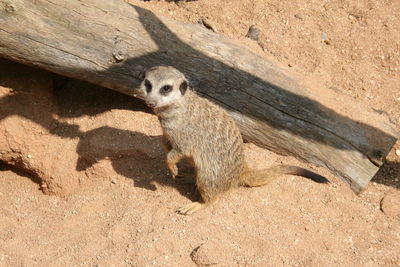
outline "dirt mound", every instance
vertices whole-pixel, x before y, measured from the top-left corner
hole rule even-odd
[[[35,181],[39,182],[45,192],[62,194],[77,186],[80,178],[76,175],[74,163],[77,159],[77,155],[74,149],[77,140],[62,135],[62,128],[74,127],[57,120],[57,106],[53,91],[52,75],[43,71],[32,69],[18,64],[0,60],[1,69],[0,78],[0,117],[1,121],[0,128],[0,160],[7,162],[30,173]],[[70,185],[64,187],[63,183]]]

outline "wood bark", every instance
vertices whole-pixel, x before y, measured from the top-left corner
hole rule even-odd
[[[281,68],[267,59],[250,51],[244,47],[198,25],[180,23],[163,17],[141,8],[121,1],[96,0],[0,0],[0,56],[16,61],[36,66],[66,76],[94,83],[128,94],[139,84],[138,76],[142,70],[155,65],[171,65],[185,73],[193,86],[198,92],[229,110],[237,122],[245,138],[250,141],[279,153],[290,154],[304,161],[328,168],[332,173],[348,182],[355,192],[360,192],[374,175],[399,136],[387,118],[372,111],[360,104],[339,100],[330,105],[315,97],[316,93],[289,75]],[[346,99],[340,95],[335,98]]]

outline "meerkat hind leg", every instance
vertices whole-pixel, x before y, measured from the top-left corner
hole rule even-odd
[[[201,201],[199,201],[193,202],[184,206],[177,210],[180,214],[188,215],[192,214],[197,211],[206,207],[213,203],[217,200],[218,196],[217,192],[206,190],[207,187],[204,187],[201,182],[201,178],[197,177],[197,188],[201,196]]]
[[[189,215],[194,213],[199,210],[203,209],[207,204],[204,201],[203,195],[204,191],[205,190],[202,190],[201,186],[197,185],[197,188],[199,192],[201,197],[200,201],[196,201],[186,205],[178,209],[177,212],[184,215]],[[196,183],[196,182],[194,179],[193,181]],[[198,178],[197,176],[196,178]],[[187,180],[187,177],[186,178]]]
[[[205,204],[203,203],[197,202],[193,202],[191,203],[186,205],[178,209],[177,212],[184,215],[188,215],[192,214],[197,211],[203,208]]]

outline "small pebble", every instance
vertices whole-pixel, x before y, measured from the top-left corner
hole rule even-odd
[[[396,151],[395,152],[397,156],[400,156],[400,149],[396,149]]]
[[[322,32],[321,37],[322,40],[325,44],[330,45],[331,43],[327,36],[328,35],[324,32]]]
[[[198,23],[203,25],[206,28],[214,32],[218,32],[216,30],[216,27],[213,25],[214,24],[207,19],[203,18],[202,18],[198,20]]]
[[[251,25],[249,29],[247,35],[246,33],[246,37],[252,40],[258,41],[260,32],[260,29],[255,25]]]
[[[294,17],[301,20],[305,20],[304,19],[303,15],[299,14],[295,14]]]
[[[383,197],[380,203],[380,208],[382,212],[388,216],[393,217],[399,217],[400,219],[400,198],[398,194],[393,193],[389,193]]]

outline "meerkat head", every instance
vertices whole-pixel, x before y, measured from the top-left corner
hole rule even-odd
[[[134,96],[138,97],[144,100],[149,107],[154,108],[162,108],[167,107],[176,103],[180,101],[184,96],[188,87],[188,83],[184,75],[173,67],[158,66],[151,68],[144,73],[141,78],[143,79],[139,89],[135,90]]]

